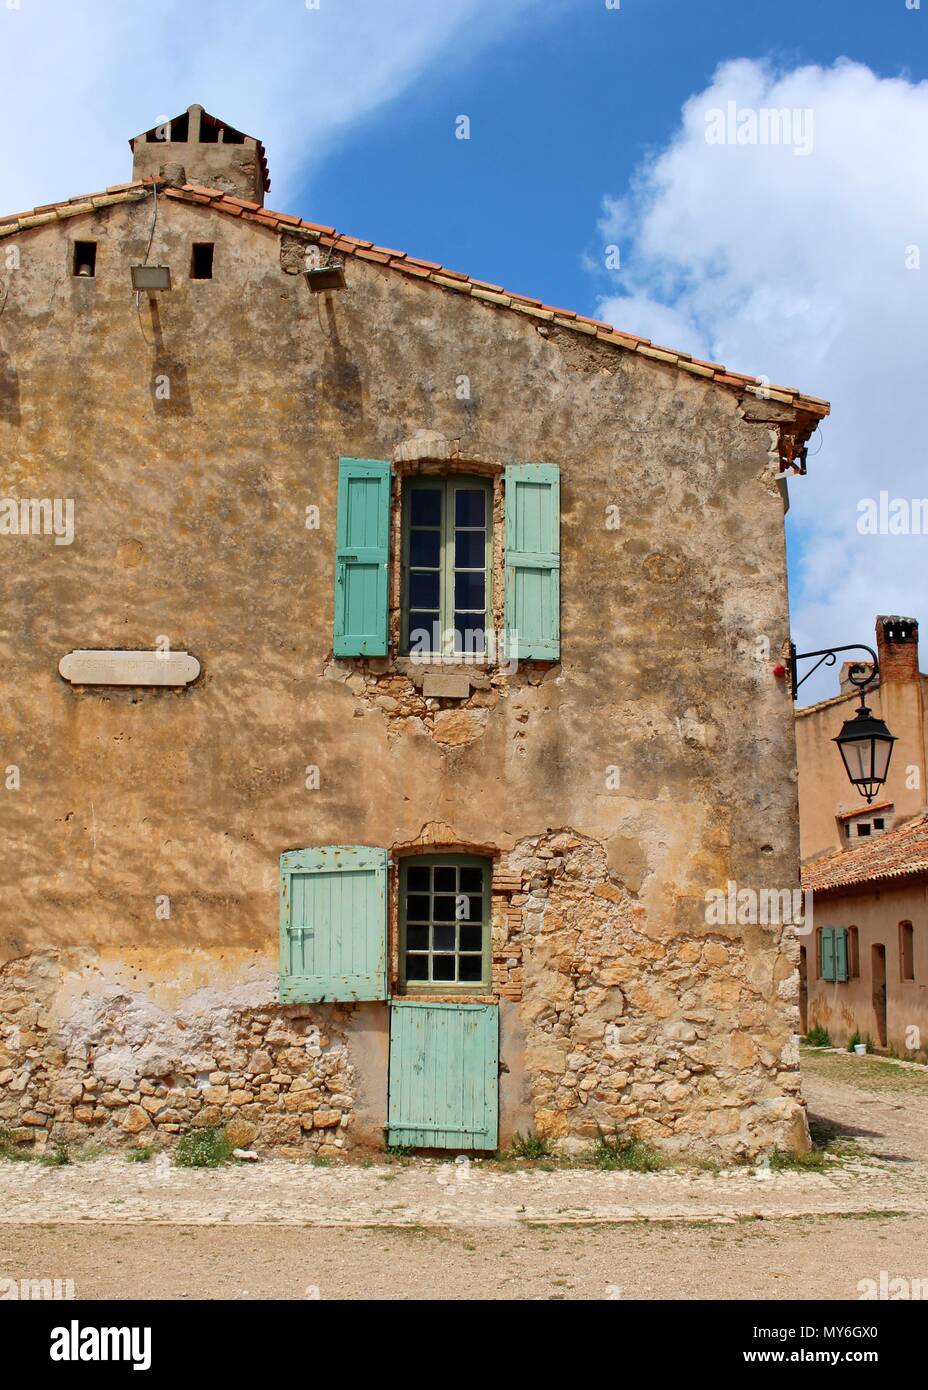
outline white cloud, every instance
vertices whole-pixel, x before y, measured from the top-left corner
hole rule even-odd
[[[160,0],[151,6],[125,0],[0,0],[0,126],[3,154],[0,170],[0,205],[5,213],[93,190],[130,176],[131,156],[125,141],[163,117],[176,115],[194,101],[263,140],[269,152],[275,206],[282,207],[300,178],[329,151],[337,132],[397,95],[440,59],[446,66],[499,39],[500,32],[526,10],[531,0],[448,0],[426,5],[420,0],[319,0],[319,9],[309,9],[304,0]]]
[[[618,291],[603,298],[596,313],[621,327],[831,400],[834,412],[812,443],[808,477],[790,483],[794,535],[793,631],[800,648],[872,639],[876,613],[900,612],[923,618],[928,634],[928,536],[863,536],[857,531],[858,501],[884,490],[903,498],[928,496],[925,422],[928,296],[928,84],[883,78],[850,61],[777,73],[754,61],[740,60],[719,67],[710,86],[684,105],[680,130],[668,146],[642,168],[624,199],[606,198],[601,232],[621,247],[623,269],[614,276]],[[706,143],[707,113],[732,101],[740,108],[785,108],[812,113],[812,149],[806,156],[785,145],[722,145]],[[835,692],[835,675],[823,673],[802,690],[814,699]],[[906,269],[907,248],[919,247],[922,269]]]

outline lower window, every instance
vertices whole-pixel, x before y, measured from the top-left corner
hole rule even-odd
[[[453,991],[458,988],[476,989],[490,984],[490,941],[489,910],[491,861],[474,856],[448,854],[410,857],[400,861],[400,984],[416,990]]]

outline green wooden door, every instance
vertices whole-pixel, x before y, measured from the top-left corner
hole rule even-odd
[[[394,1000],[391,1005],[389,1084],[388,1142],[416,1147],[495,1150],[498,1145],[498,1105],[499,1039],[498,1009],[495,1005]]]

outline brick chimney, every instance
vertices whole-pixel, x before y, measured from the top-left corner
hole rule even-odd
[[[266,156],[262,142],[234,129],[208,113],[197,103],[179,116],[129,140],[133,153],[133,178],[140,179],[148,177],[163,178],[172,183],[196,182],[262,205],[270,184]]]
[[[876,641],[880,670],[880,683],[909,683],[919,681],[918,624],[916,619],[897,616],[879,616],[876,622]]]

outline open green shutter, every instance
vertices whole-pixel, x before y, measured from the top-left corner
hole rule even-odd
[[[339,462],[339,475],[336,534],[336,575],[333,649],[335,656],[383,656],[388,651],[388,577],[391,487],[391,464],[385,461],[341,458]]]
[[[505,473],[505,617],[506,657],[555,661],[560,659],[560,526],[559,471],[557,465],[507,465]]]
[[[832,983],[835,979],[835,928],[822,928],[820,937],[821,951],[821,978]]]
[[[387,851],[363,846],[330,846],[285,852],[280,858],[280,999],[283,1003],[386,999]]]
[[[847,928],[835,929],[835,979],[839,982],[848,982],[848,937]]]

